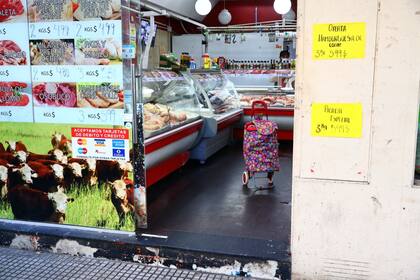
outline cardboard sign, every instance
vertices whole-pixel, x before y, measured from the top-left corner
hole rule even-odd
[[[75,159],[76,158],[88,159],[89,158],[105,160],[118,160],[129,161],[129,130],[125,129],[90,128],[72,128],[72,148]]]
[[[312,103],[311,128],[311,136],[326,137],[351,138],[362,138],[362,124],[363,116],[361,103]]]
[[[366,40],[366,23],[362,22],[357,23],[342,23],[320,24],[315,24],[313,27],[313,45],[312,56],[314,60],[352,59],[365,58]]]

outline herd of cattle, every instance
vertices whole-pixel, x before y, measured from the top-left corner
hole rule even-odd
[[[35,221],[45,221],[59,223],[64,223],[65,219],[67,204],[75,200],[65,194],[69,189],[82,186],[91,187],[97,187],[100,183],[111,188],[111,200],[120,219],[120,225],[124,222],[125,216],[129,214],[145,215],[145,192],[135,195],[133,182],[129,178],[129,173],[133,171],[133,167],[131,163],[123,161],[109,161],[89,159],[77,159],[71,157],[71,141],[61,134],[55,132],[51,139],[52,149],[46,154],[38,154],[30,152],[22,141],[6,141],[6,147],[0,142],[0,201],[9,201],[15,219]],[[135,203],[139,207],[134,207]]]

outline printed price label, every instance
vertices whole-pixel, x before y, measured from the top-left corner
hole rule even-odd
[[[134,59],[136,54],[135,45],[123,45],[122,52],[122,57],[125,59]]]
[[[71,123],[87,124],[110,125],[123,125],[123,121],[124,109],[105,109],[83,108],[66,108],[62,107],[53,109],[46,107],[34,107],[35,118],[35,122],[44,123],[64,123],[62,124]]]
[[[350,59],[365,58],[366,41],[366,23],[362,22],[358,23],[342,23],[320,24],[315,24],[313,27],[313,45],[312,56],[314,60],[337,59]]]
[[[96,21],[72,22],[45,22],[29,23],[29,33],[30,39],[54,39],[61,38],[59,39],[68,38],[94,38],[113,37],[118,38],[118,36],[121,36],[121,22],[118,20],[113,20],[104,22]]]
[[[362,103],[312,103],[311,130],[311,136],[326,137],[351,138],[362,138]]]

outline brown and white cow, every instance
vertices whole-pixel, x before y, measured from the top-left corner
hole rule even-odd
[[[5,150],[3,143],[0,142],[0,153],[5,153],[6,152],[6,148]]]
[[[98,160],[96,163],[96,176],[99,183],[113,182],[117,180],[120,180],[127,177],[129,172],[133,172],[133,167],[130,162],[120,161],[110,161]]]
[[[75,162],[70,163],[68,164],[64,164],[58,161],[54,160],[37,160],[36,163],[40,163],[46,166],[46,167],[50,167],[52,168],[56,165],[61,165],[63,168],[63,182],[62,180],[63,187],[67,188],[71,186],[73,184],[77,184],[77,181],[81,179],[83,175],[82,174],[82,167],[79,163]]]
[[[9,163],[9,164],[18,165],[27,161],[27,153],[23,151],[18,151],[16,152],[8,152],[0,153],[0,159],[5,160]]]
[[[56,160],[64,164],[67,164],[68,162],[68,158],[65,154],[64,156],[64,152],[58,149],[52,149],[54,150],[50,150],[48,153],[50,156],[52,160]]]
[[[15,219],[35,221],[45,221],[57,223],[64,223],[65,219],[65,214],[68,202],[73,201],[66,196],[61,189],[54,193],[47,193],[21,185],[18,185],[9,191],[8,197]]]
[[[57,133],[57,132],[52,135],[51,142],[53,148],[61,150],[66,155],[68,155],[72,153],[71,142],[72,141],[68,140],[66,136],[60,133]]]
[[[47,192],[55,192],[59,189],[56,188],[63,183],[64,177],[64,167],[59,164],[46,165],[41,162],[31,161],[27,164],[39,175],[35,178],[33,178],[33,182],[31,185],[32,188],[42,191]]]
[[[134,188],[132,184],[131,180],[117,180],[114,182],[110,183],[111,187],[111,200],[116,210],[119,217],[119,227],[123,226],[125,222],[126,216],[134,214]]]
[[[33,179],[37,178],[38,174],[27,164],[22,164],[18,166],[13,166],[8,168],[8,178],[7,183],[8,189],[9,191],[18,185],[29,184],[33,184]]]
[[[8,171],[9,167],[6,165],[2,165],[0,162],[0,198],[1,200],[5,199],[8,192],[7,186],[8,184]]]
[[[92,186],[96,184],[97,184],[97,179],[95,175],[96,169],[96,160],[94,159],[84,159],[70,158],[68,161],[69,164],[76,163],[80,164],[80,165],[82,169],[82,177],[80,178],[76,178],[76,184],[81,185],[85,185]]]
[[[72,185],[76,185],[80,184],[80,183],[83,178],[83,168],[80,164],[76,162],[72,162],[67,165],[64,165],[64,180],[63,185],[66,189]]]
[[[28,151],[25,144],[21,141],[8,140],[10,141],[6,141],[7,147],[6,152],[17,152],[19,151],[28,152]]]

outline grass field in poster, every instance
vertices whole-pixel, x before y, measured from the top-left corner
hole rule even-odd
[[[96,186],[79,186],[70,188],[66,193],[67,196],[75,200],[67,205],[65,224],[95,227],[101,227],[111,229],[117,229],[129,231],[134,231],[135,227],[134,222],[131,216],[127,216],[125,223],[119,226],[119,218],[110,198],[111,194],[110,188],[104,185]],[[37,124],[31,123],[0,123],[0,142],[4,144],[7,141],[13,140],[18,141],[23,141],[27,147],[28,151],[39,154],[45,154],[52,149],[51,142],[51,135],[58,131],[70,139],[71,129],[72,125]],[[0,218],[9,219],[14,219],[11,207],[6,200],[0,201]]]

